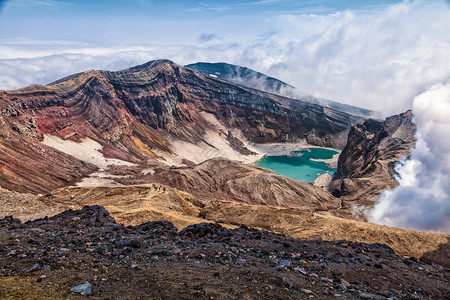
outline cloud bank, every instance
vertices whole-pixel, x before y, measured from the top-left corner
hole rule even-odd
[[[432,231],[450,234],[450,104],[450,84],[441,84],[433,87],[429,90],[414,99],[413,106],[414,119],[417,125],[417,142],[411,153],[410,159],[406,159],[396,165],[398,187],[392,190],[384,191],[374,208],[367,214],[370,222],[391,226],[417,230]]]
[[[301,91],[319,97],[381,111],[385,116],[404,111],[411,107],[413,97],[435,84],[450,79],[450,36],[447,30],[450,26],[450,7],[443,1],[422,1],[418,0],[382,7],[367,11],[350,10],[328,14],[295,14],[287,12],[272,13],[255,19],[228,17],[210,25],[207,34],[192,31],[192,36],[186,35],[179,43],[179,37],[168,35],[165,44],[150,43],[148,36],[142,36],[142,44],[120,45],[120,36],[115,42],[114,46],[96,45],[86,41],[52,41],[0,40],[0,89],[12,89],[35,83],[46,84],[67,75],[89,69],[108,69],[115,70],[159,58],[167,58],[182,64],[204,61],[216,62],[221,61],[246,66],[280,79],[296,87]],[[233,30],[237,26],[244,30]]]

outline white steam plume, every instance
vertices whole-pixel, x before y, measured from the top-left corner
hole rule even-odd
[[[411,157],[400,162],[396,167],[398,174],[395,178],[400,185],[396,188],[383,192],[374,208],[368,212],[368,218],[370,222],[402,228],[438,232],[450,234],[450,84],[439,84],[414,99],[413,106],[414,119],[417,125],[416,144],[411,151]]]

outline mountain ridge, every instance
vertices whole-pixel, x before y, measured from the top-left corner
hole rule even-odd
[[[68,76],[47,86],[33,85],[15,91],[0,91],[0,130],[4,137],[3,141],[25,138],[32,144],[47,143],[62,152],[73,153],[74,142],[84,146],[95,145],[91,151],[99,152],[107,158],[117,159],[134,164],[141,164],[149,160],[166,161],[179,166],[188,161],[201,162],[199,155],[195,159],[184,153],[186,148],[192,153],[211,153],[202,160],[220,156],[231,157],[243,161],[253,159],[255,151],[249,149],[249,143],[294,142],[305,140],[314,145],[344,147],[349,127],[365,119],[310,103],[279,96],[199,74],[167,60],[157,60],[116,72],[92,70]],[[0,154],[0,160],[8,171],[2,175],[8,179],[13,172],[8,162],[10,158]],[[24,180],[23,175],[17,178],[5,180],[2,184],[11,189],[17,188],[18,184],[12,185],[11,181]],[[43,169],[52,158],[40,157],[39,163]],[[38,192],[43,192],[51,186],[45,186]],[[80,180],[83,172],[72,180]]]
[[[264,91],[291,98],[297,99],[324,106],[340,111],[364,117],[378,118],[381,114],[367,109],[358,107],[326,99],[314,97],[315,96],[302,94],[293,86],[275,78],[242,66],[230,64],[224,62],[214,63],[202,62],[192,63],[184,66],[191,69],[196,72],[214,77],[223,79],[242,85]]]

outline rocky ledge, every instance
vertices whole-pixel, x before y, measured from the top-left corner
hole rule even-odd
[[[349,132],[347,144],[339,157],[337,170],[331,183],[328,188],[333,195],[341,198],[343,205],[340,216],[347,217],[354,217],[364,220],[365,216],[359,216],[352,207],[356,205],[363,207],[372,207],[380,194],[383,190],[397,186],[394,176],[396,174],[395,164],[405,158],[409,157],[411,148],[414,144],[416,127],[412,121],[413,115],[411,111],[389,117],[382,122],[374,120],[368,120],[361,124],[353,126]]]
[[[226,228],[216,223],[203,223],[189,226],[180,231],[167,221],[148,222],[138,226],[125,227],[115,221],[102,206],[87,206],[77,211],[69,210],[53,217],[22,223],[10,216],[0,220],[0,295],[7,297],[49,298],[76,297],[90,295],[103,299],[109,298],[220,299],[248,299],[252,298],[277,299],[316,297],[321,299],[339,297],[354,299],[428,299],[445,298],[450,292],[448,284],[450,272],[439,265],[412,257],[408,258],[396,255],[392,249],[382,244],[368,244],[343,241],[328,242],[318,239],[309,241],[289,238],[282,235],[243,226],[233,229]]]

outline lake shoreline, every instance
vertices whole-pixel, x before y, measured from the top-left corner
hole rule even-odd
[[[336,169],[338,161],[339,156],[342,151],[342,149],[327,147],[322,147],[309,144],[305,141],[294,143],[281,143],[249,144],[252,148],[251,150],[256,152],[259,154],[252,160],[248,160],[247,163],[254,165],[255,163],[268,156],[287,156],[296,151],[300,151],[308,149],[315,149],[313,148],[332,150],[337,152],[332,158],[328,159],[311,159],[312,161],[323,162],[327,164],[330,169]]]
[[[326,174],[333,175],[337,168],[338,157],[339,157],[341,150],[332,148],[311,146],[305,143],[300,144],[279,144],[265,145],[266,154],[260,159],[254,162],[253,165],[269,169],[280,175],[296,180],[306,182],[313,182],[319,175]],[[300,151],[301,155],[297,155]]]

